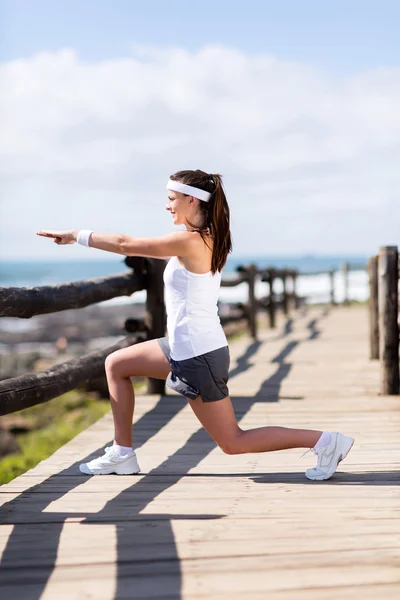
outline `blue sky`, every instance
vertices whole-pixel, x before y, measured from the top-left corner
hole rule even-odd
[[[130,0],[0,0],[0,199],[0,256],[7,258],[60,258],[62,250],[33,234],[40,229],[88,229],[148,236],[166,234],[173,228],[165,207],[167,175],[182,169],[200,169],[223,175],[231,210],[234,251],[238,254],[375,254],[380,245],[399,244],[400,134],[400,1],[246,0],[214,0],[192,1]],[[70,258],[86,257],[87,249],[76,246],[67,249]]]
[[[40,50],[55,50],[65,47],[74,47],[82,60],[99,60],[127,56],[133,41],[162,45],[176,45],[195,50],[208,43],[220,43],[233,46],[252,53],[270,53],[283,59],[301,61],[336,72],[353,72],[363,68],[398,64],[400,55],[400,3],[396,0],[336,0],[329,2],[318,0],[205,0],[197,1],[163,0],[0,0],[2,31],[1,53],[3,60],[28,56]]]

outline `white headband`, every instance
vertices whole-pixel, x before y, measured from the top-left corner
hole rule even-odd
[[[211,199],[212,194],[204,190],[184,184],[173,180],[169,180],[166,189],[169,190],[179,192],[188,195],[190,195],[203,201],[207,202]]]

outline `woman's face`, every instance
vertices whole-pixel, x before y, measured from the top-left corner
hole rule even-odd
[[[174,191],[168,190],[168,201],[165,209],[171,213],[174,225],[186,225],[186,218],[190,221],[192,216],[194,212],[194,202],[190,203],[191,197]]]

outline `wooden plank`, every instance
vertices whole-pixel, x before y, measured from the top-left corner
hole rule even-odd
[[[383,583],[395,585],[399,583],[398,571],[389,562],[392,558],[390,554],[381,552],[367,554],[360,552],[358,557],[346,553],[335,555],[329,552],[325,555],[321,565],[315,567],[311,564],[309,556],[292,555],[286,559],[264,556],[256,560],[252,557],[241,557],[224,559],[188,560],[181,564],[177,561],[154,561],[132,564],[128,561],[119,563],[119,579],[117,585],[118,595],[114,596],[104,593],[104,586],[109,580],[109,569],[103,564],[81,565],[77,564],[72,567],[60,567],[51,574],[51,585],[46,585],[46,594],[40,598],[68,597],[65,592],[71,593],[70,597],[109,598],[118,597],[155,598],[172,596],[184,598],[191,594],[224,594],[226,598],[233,592],[246,594],[262,590],[267,593],[278,591],[290,591],[298,588],[301,580],[303,589],[311,587],[351,586],[377,585]],[[14,584],[18,582],[18,572],[11,568],[4,580],[4,591],[9,598]],[[29,578],[25,584],[40,584],[47,573],[41,569],[33,568],[29,573]],[[51,595],[57,589],[57,596]]]

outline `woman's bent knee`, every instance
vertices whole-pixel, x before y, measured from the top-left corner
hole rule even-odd
[[[119,365],[121,364],[121,359],[119,354],[119,350],[116,351],[108,355],[105,360],[105,366],[106,374],[116,376],[118,376]]]
[[[240,429],[235,436],[221,439],[216,441],[221,450],[226,454],[232,455],[239,454],[243,452],[242,448],[241,439],[242,433]]]

